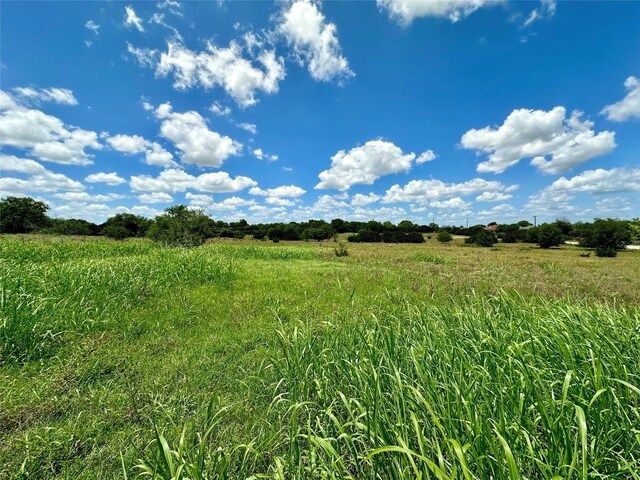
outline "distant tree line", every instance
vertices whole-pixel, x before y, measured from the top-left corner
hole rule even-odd
[[[520,242],[537,244],[542,248],[556,247],[568,240],[575,240],[582,246],[595,249],[598,256],[615,256],[617,252],[633,241],[640,241],[640,218],[629,221],[610,219],[596,219],[592,222],[570,222],[562,219],[535,227],[528,221],[499,225],[493,222],[488,225],[460,226],[439,226],[434,223],[418,225],[406,219],[398,223],[371,221],[365,222],[334,219],[330,222],[322,220],[311,220],[304,222],[250,224],[244,219],[234,222],[216,221],[200,210],[181,205],[169,207],[153,220],[128,213],[119,213],[98,224],[79,219],[66,219],[52,218],[47,215],[48,205],[28,197],[7,197],[0,200],[0,233],[38,233],[58,235],[75,235],[104,236],[118,240],[135,237],[145,237],[168,245],[197,246],[212,238],[233,238],[240,239],[250,236],[254,239],[271,241],[292,240],[319,241],[333,238],[340,233],[349,233],[348,242],[425,243],[424,234],[435,233],[438,241],[444,243],[452,242],[454,235],[466,237],[465,243],[489,247],[499,242],[508,243]]]

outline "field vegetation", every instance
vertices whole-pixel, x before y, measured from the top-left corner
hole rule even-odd
[[[194,248],[169,248],[142,238],[118,242],[91,237],[10,236],[0,238],[1,297],[0,350],[0,478],[225,478],[533,478],[640,478],[640,284],[640,254],[624,250],[615,258],[583,257],[585,249],[571,245],[547,251],[525,244],[498,244],[489,249],[466,244],[461,236],[446,244],[428,238],[424,244],[301,242],[262,243],[249,240],[219,240]]]

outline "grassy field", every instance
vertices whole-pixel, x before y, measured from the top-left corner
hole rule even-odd
[[[546,479],[640,479],[640,251],[624,251],[615,258],[584,257],[585,250],[570,245],[548,251],[524,244],[501,244],[489,249],[462,245],[462,238],[449,245],[352,244],[347,257],[336,258],[332,243],[232,241],[211,243],[193,250],[167,249],[142,241],[115,242],[92,239],[13,237],[0,237],[0,478],[49,479],[175,478],[376,479]]]

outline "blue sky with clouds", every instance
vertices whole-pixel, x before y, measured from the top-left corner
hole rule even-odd
[[[342,218],[465,224],[515,221],[536,216],[543,221],[561,217],[577,220],[603,216],[630,218],[640,213],[640,2],[518,2],[479,0],[344,2],[163,2],[3,2],[1,8],[0,195],[28,195],[47,201],[54,216],[84,218],[99,222],[120,211],[152,216],[173,204],[182,203],[205,209],[214,219],[246,219],[252,222]]]

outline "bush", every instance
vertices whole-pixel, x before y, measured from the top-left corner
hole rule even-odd
[[[517,241],[517,234],[514,232],[510,231],[508,232],[507,232],[502,235],[502,239],[503,243],[516,243]]]
[[[610,246],[598,246],[595,251],[596,256],[601,257],[616,257],[617,255],[617,250],[614,248]]]
[[[561,230],[557,225],[553,224],[544,224],[539,227],[538,232],[538,243],[541,248],[547,248],[554,247],[560,245],[564,242],[564,236]]]
[[[453,237],[449,232],[445,231],[442,231],[437,234],[437,241],[443,243],[448,243],[452,241]]]
[[[484,247],[491,247],[497,242],[497,238],[495,233],[484,230],[480,230],[470,237],[465,240],[465,244],[473,244]]]
[[[627,244],[631,243],[632,230],[628,222],[621,221],[613,219],[597,219],[591,224],[584,224],[580,226],[579,231],[581,239],[581,245],[587,247],[595,248],[597,257],[615,257],[618,251],[624,249]]]
[[[203,244],[206,239],[213,236],[214,226],[214,222],[201,210],[188,209],[185,205],[178,205],[167,208],[164,214],[157,216],[155,222],[148,231],[148,236],[155,241],[162,243],[169,246],[178,246],[191,247]]]
[[[362,229],[355,235],[348,237],[348,242],[381,242],[381,234],[369,229]]]
[[[101,227],[101,234],[110,238],[119,239],[119,240],[130,237],[144,237],[148,231],[153,222],[153,221],[140,216],[127,213],[121,213],[109,218]]]

